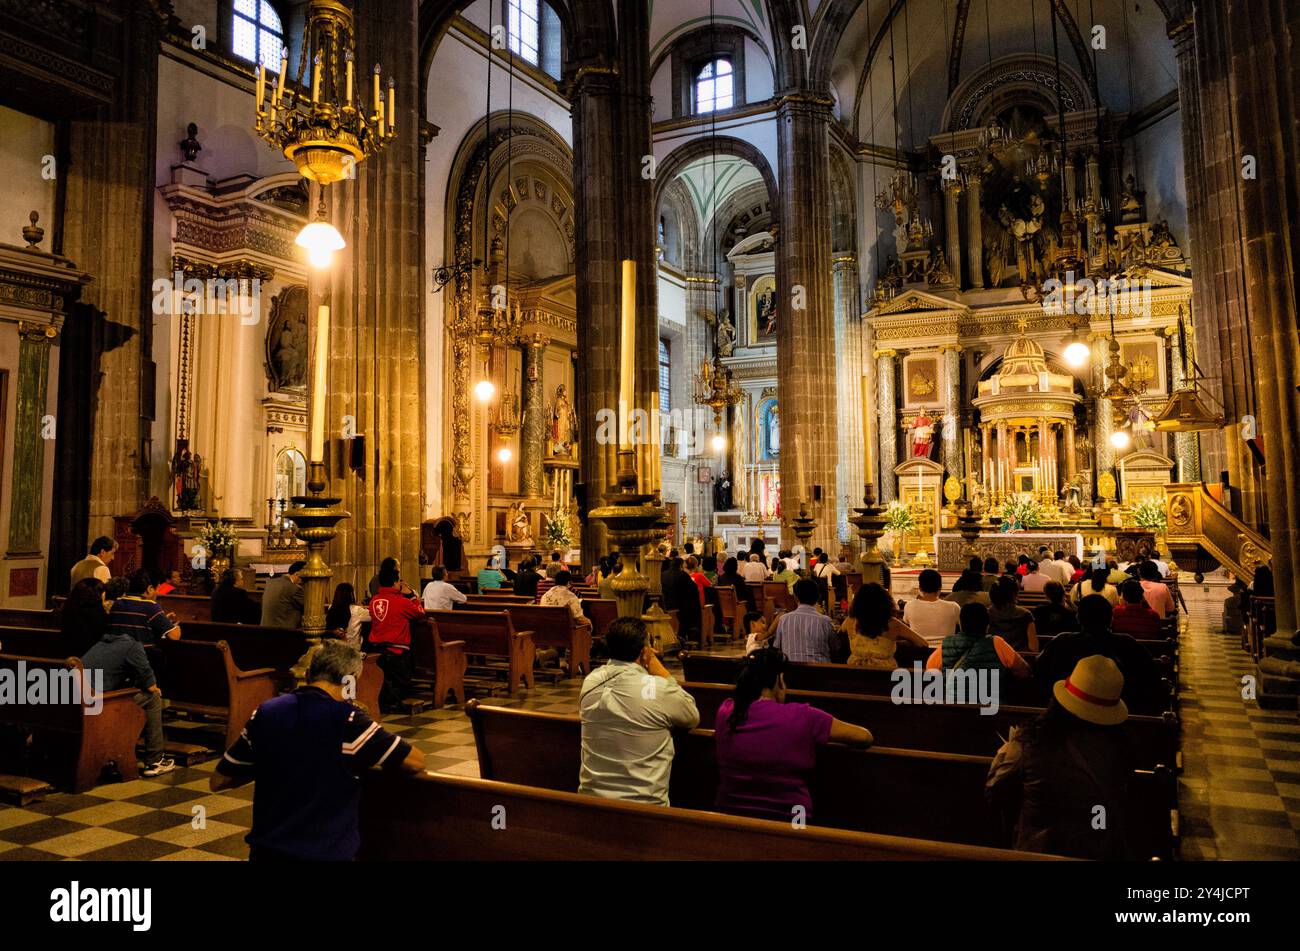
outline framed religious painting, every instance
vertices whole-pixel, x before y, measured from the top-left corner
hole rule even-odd
[[[903,367],[904,403],[905,407],[937,406],[941,404],[941,370],[938,352],[910,355],[904,358]]]
[[[1123,365],[1128,368],[1128,382],[1133,383],[1146,383],[1146,393],[1166,393],[1167,389],[1163,340],[1155,336],[1143,336],[1139,337],[1120,337],[1120,358]]]
[[[756,345],[775,343],[778,314],[778,302],[774,275],[764,275],[756,280],[750,287],[747,297],[749,313],[749,344]]]

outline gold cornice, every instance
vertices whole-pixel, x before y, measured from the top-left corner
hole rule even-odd
[[[895,350],[887,348],[873,350],[873,359],[878,359],[883,356],[886,357],[893,358],[898,356],[898,352]]]

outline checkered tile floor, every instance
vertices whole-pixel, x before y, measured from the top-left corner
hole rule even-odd
[[[1184,775],[1179,779],[1184,859],[1300,859],[1300,722],[1294,712],[1263,711],[1241,698],[1240,678],[1254,670],[1234,639],[1216,632],[1217,620],[1193,602],[1190,630],[1183,635],[1181,657]],[[252,786],[213,795],[206,787],[216,759],[155,778],[101,785],[85,794],[59,793],[23,808],[0,804],[0,860],[230,860],[248,857],[243,839],[251,823]],[[467,718],[458,706],[384,719],[384,726],[424,750],[430,769],[462,776],[478,776],[476,753]],[[491,702],[545,712],[574,713],[580,681],[538,678],[536,688],[512,700],[497,692]],[[198,729],[181,721],[168,721],[168,736],[195,743]]]

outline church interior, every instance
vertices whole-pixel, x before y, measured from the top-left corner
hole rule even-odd
[[[272,713],[325,700],[369,717],[367,732],[343,736],[348,763],[367,764],[337,806],[359,859],[944,859],[1300,860],[1300,6],[1291,0],[0,0],[0,860],[249,860],[293,851],[273,829]],[[796,786],[812,792],[807,828],[725,805],[740,781],[726,759],[755,728],[760,700],[820,719],[823,746]],[[638,783],[664,758],[664,746],[609,751],[598,729],[624,669],[665,688],[642,698],[666,744],[665,795],[598,790],[621,756]],[[1082,792],[1052,743],[1083,729],[1091,751],[1123,732],[1134,766],[1087,779],[1124,805],[1122,822],[1062,833]],[[1010,682],[1000,708],[898,700],[914,668]],[[146,670],[87,705],[24,697],[24,676],[89,684],[109,653]],[[994,779],[1044,756],[1049,795],[1027,785],[1005,815],[993,816]],[[698,714],[669,731],[656,704],[679,703]],[[849,659],[807,645],[825,629]],[[1153,615],[1152,628],[1121,628],[1121,614]]]

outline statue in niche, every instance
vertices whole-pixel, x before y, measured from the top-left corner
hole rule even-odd
[[[767,451],[768,458],[774,458],[778,456],[780,451],[780,426],[779,405],[774,402],[768,408],[765,422]]]
[[[551,455],[568,457],[572,455],[577,425],[576,414],[572,403],[567,396],[567,388],[563,383],[557,386],[548,411],[550,423],[549,442]]]
[[[732,507],[732,498],[731,483],[729,477],[724,474],[714,482],[714,505],[715,511],[729,511]]]
[[[199,486],[202,461],[199,454],[190,452],[186,440],[178,440],[176,452],[170,464],[173,477],[174,496],[176,509],[182,512],[198,511],[199,507]]]
[[[719,317],[716,332],[716,339],[717,351],[720,356],[727,357],[733,355],[736,339],[736,328],[730,319],[729,310],[723,309]]]
[[[943,248],[938,248],[930,258],[926,274],[928,284],[932,286],[946,286],[953,283],[953,279],[947,264]]]
[[[506,542],[513,545],[528,545],[533,543],[533,537],[530,518],[526,511],[522,500],[512,502],[508,510],[506,521]]]
[[[189,123],[187,127],[187,137],[178,143],[182,153],[184,162],[188,163],[192,163],[197,160],[198,153],[203,149],[197,138],[198,126],[194,123]]]
[[[1060,492],[1064,501],[1063,508],[1068,514],[1077,514],[1082,511],[1084,504],[1084,490],[1087,478],[1084,472],[1076,472],[1075,476],[1067,482]]]
[[[911,433],[912,447],[911,454],[913,458],[929,458],[935,427],[935,421],[923,409],[920,414],[914,419],[909,427]]]
[[[275,297],[268,326],[266,352],[268,373],[273,391],[305,389],[309,342],[307,320],[307,302],[306,287],[294,284]]]
[[[1119,204],[1122,223],[1132,223],[1140,220],[1142,212],[1135,176],[1131,173],[1125,179],[1125,185],[1121,192]]]

